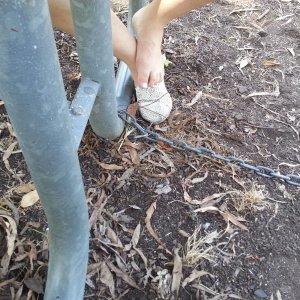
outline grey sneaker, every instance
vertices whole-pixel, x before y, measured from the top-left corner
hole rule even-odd
[[[139,105],[139,110],[143,118],[148,121],[154,124],[158,124],[166,120],[169,116],[172,109],[172,99],[165,86],[163,81],[152,87],[150,87],[143,89],[139,87],[136,87],[136,91],[137,101]]]

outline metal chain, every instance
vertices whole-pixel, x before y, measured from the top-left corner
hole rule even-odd
[[[153,131],[144,128],[137,122],[136,118],[131,115],[126,111],[120,111],[119,114],[120,118],[128,124],[134,126],[141,134],[134,137],[136,140],[144,138],[151,141],[155,142],[159,141],[174,149],[181,151],[189,151],[193,152],[202,157],[209,159],[217,159],[223,161],[227,163],[234,164],[244,169],[251,171],[260,176],[271,179],[277,179],[285,182],[288,184],[295,186],[300,187],[300,176],[291,174],[282,174],[278,171],[276,171],[271,168],[259,165],[251,164],[241,159],[235,157],[229,156],[230,157],[223,156],[217,153],[213,150],[205,147],[196,148],[188,145],[186,142],[175,139],[168,139],[161,136],[157,133]]]

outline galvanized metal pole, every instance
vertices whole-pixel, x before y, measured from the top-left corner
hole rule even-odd
[[[134,89],[134,83],[131,77],[131,73],[128,67],[124,62],[120,62],[117,74],[116,81],[116,94],[118,106],[118,110],[123,110],[127,108],[131,101]],[[132,18],[135,13],[141,8],[149,2],[146,0],[129,0],[128,14],[128,18],[127,23],[129,31],[134,35],[134,30],[132,26]]]
[[[147,0],[129,0],[128,18],[127,25],[128,23],[128,28],[130,29],[133,34],[134,32],[132,25],[132,18],[135,13],[141,8],[147,4],[148,4],[149,1]]]
[[[104,138],[110,139],[114,139],[120,136],[124,127],[123,121],[118,116],[115,88],[115,78],[113,64],[112,35],[110,13],[110,0],[91,0],[87,1],[77,0],[71,0],[72,13],[76,36],[77,50],[79,57],[82,75],[100,83],[100,91],[94,105],[90,118],[90,122],[95,133]]]
[[[0,5],[0,98],[4,100],[6,108],[18,138],[24,156],[40,197],[47,216],[49,227],[50,260],[45,295],[45,299],[77,300],[83,298],[88,255],[88,214],[81,174],[74,139],[72,133],[69,113],[62,80],[48,8],[47,0],[1,0]]]

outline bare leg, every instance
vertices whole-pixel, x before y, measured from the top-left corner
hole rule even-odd
[[[133,23],[137,36],[137,44],[134,36],[133,38],[122,22],[118,19],[114,13],[111,14],[112,24],[113,46],[114,55],[118,58],[126,63],[130,69],[136,86],[144,88],[151,87],[157,83],[162,81],[164,76],[164,70],[161,55],[161,46],[164,27],[172,20],[177,17],[181,16],[193,9],[202,7],[213,0],[153,0],[150,4],[138,11],[133,18]],[[60,29],[74,36],[74,32],[71,13],[69,0],[48,0],[53,24]]]
[[[138,74],[136,82],[138,86],[145,88],[149,85],[153,86],[158,82],[162,81],[164,72],[161,57],[161,46],[164,27],[172,20],[183,15],[188,12],[194,9],[199,8],[213,1],[211,0],[153,0],[150,4],[138,11],[133,18],[133,23],[137,36],[137,53],[136,62],[137,74]]]
[[[132,76],[135,82],[137,81],[137,75],[135,59],[136,59],[136,39],[132,36],[124,25],[112,11],[111,13],[112,30],[113,44],[113,51],[115,56],[119,59],[125,62],[131,70]],[[74,31],[71,12],[70,4],[69,0],[48,0],[53,25],[61,30],[66,32],[74,36]]]

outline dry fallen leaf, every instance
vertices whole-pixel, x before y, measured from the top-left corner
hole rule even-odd
[[[122,187],[126,182],[126,180],[128,180],[134,173],[135,169],[133,167],[128,169],[127,169],[118,180],[119,182],[118,186],[115,188],[117,189]]]
[[[279,97],[280,93],[280,90],[278,81],[275,80],[274,84],[273,82],[273,91],[271,92],[255,92],[248,94],[250,95],[245,96],[245,99],[251,98],[259,96],[270,96]]]
[[[140,163],[140,158],[136,149],[132,147],[128,147],[128,150],[133,164],[135,165],[139,165]]]
[[[6,128],[7,128],[9,132],[12,137],[16,137],[16,135],[11,124],[9,122],[5,122]]]
[[[13,284],[17,283],[16,278],[10,278],[12,279],[5,280],[1,282],[0,283],[0,288],[1,290],[4,286],[9,285],[13,283],[15,283]]]
[[[203,177],[201,177],[193,178],[191,181],[192,184],[200,183],[204,181],[208,176],[208,172],[207,170]]]
[[[39,196],[36,190],[35,190],[28,193],[23,196],[21,201],[20,206],[23,208],[29,207],[33,205],[39,200]]]
[[[141,249],[134,247],[134,250],[139,254],[143,261],[145,266],[145,269],[148,269],[148,261],[146,257],[142,251]]]
[[[121,278],[127,283],[131,286],[139,290],[141,290],[140,289],[133,279],[127,274],[128,273],[123,272],[111,263],[112,262],[106,261],[106,263],[110,270],[116,274],[116,276]]]
[[[146,213],[146,216],[145,221],[146,227],[150,234],[167,252],[167,253],[172,254],[169,250],[167,250],[165,246],[155,232],[151,224],[151,219],[154,212],[156,208],[156,202],[153,202],[148,209]]]
[[[114,244],[115,245],[119,248],[123,248],[123,247],[122,243],[117,235],[113,229],[111,229],[107,224],[106,232],[107,236],[110,240],[111,241],[110,244]]]
[[[295,52],[293,48],[287,48],[287,49],[294,58],[296,56]]]
[[[190,237],[190,233],[189,235],[186,231],[179,229],[178,232],[181,236],[188,238]]]
[[[175,64],[171,61],[167,59],[164,61],[164,65],[166,68],[170,66],[168,65],[172,65]]]
[[[276,294],[277,298],[277,300],[282,300],[282,298],[280,290],[277,290]]]
[[[138,102],[133,102],[135,103],[132,103],[128,106],[127,111],[130,115],[135,117],[139,106]]]
[[[34,190],[35,190],[35,188],[34,184],[30,183],[26,183],[28,184],[22,184],[16,187],[16,192],[20,194],[26,194]]]
[[[228,192],[224,193],[218,193],[205,197],[201,202],[200,200],[200,205],[202,205],[207,204],[213,200],[217,200],[216,199],[220,200],[226,195],[230,193]]]
[[[22,295],[23,289],[23,285],[21,285],[18,290],[14,298],[14,300],[20,300]]]
[[[197,101],[201,99],[203,95],[203,92],[201,91],[199,91],[191,101],[191,102],[185,105],[190,107],[193,106],[196,102],[197,104]]]
[[[169,148],[168,144],[165,143],[161,141],[157,141],[157,144],[164,149],[168,151],[172,151],[174,149],[170,147]]]
[[[6,168],[10,173],[14,174],[14,172],[10,167],[9,162],[8,160],[14,150],[15,146],[19,143],[16,142],[13,142],[5,151],[3,155],[3,158],[2,159],[4,163]]]
[[[239,68],[242,69],[248,65],[249,65],[250,62],[249,59],[245,58],[246,59],[242,59],[239,64]]]
[[[262,62],[262,65],[266,67],[276,66],[280,65],[280,63],[274,60],[266,60]]]
[[[130,208],[137,210],[141,210],[142,208],[136,205],[129,205]]]
[[[13,253],[15,245],[15,241],[17,234],[17,228],[15,220],[11,217],[6,215],[0,215],[0,225],[2,225],[3,226],[6,233],[7,247],[7,251],[3,257],[2,256],[0,267],[0,278],[3,278],[8,272],[8,268],[10,263],[11,257]],[[5,218],[8,221],[4,221]]]
[[[245,222],[246,220],[240,217],[237,217],[227,211],[223,212],[221,212],[221,214],[227,223],[229,227],[229,222],[230,222],[239,227],[243,230],[244,230],[248,231],[247,227],[240,222],[241,221]]]
[[[187,115],[179,111],[175,111],[171,113],[167,121],[168,121],[168,126],[169,124],[170,128],[179,130],[180,129],[184,127],[184,126],[187,122]]]
[[[151,224],[151,219],[154,212],[156,208],[156,202],[153,202],[148,209],[146,213],[146,216],[145,221],[146,227],[153,238],[160,244],[162,244],[161,240],[160,239],[157,235],[153,229],[152,225]]]
[[[192,287],[199,290],[203,291],[207,293],[215,296],[219,295],[221,294],[219,294],[213,290],[209,288],[202,284],[193,284]]]
[[[134,248],[137,246],[140,236],[141,228],[140,222],[135,229],[131,240],[131,243]]]
[[[171,293],[172,293],[171,299],[177,299],[178,297],[182,275],[182,260],[180,256],[179,255],[179,249],[175,249],[174,252],[174,265],[172,275]]]
[[[190,197],[188,193],[184,190],[184,197],[185,201],[186,201],[191,204],[195,205],[199,205],[203,206],[205,204],[206,206],[210,206],[210,204],[213,200],[213,203],[211,204],[216,204],[216,203],[221,201],[224,196],[228,194],[229,193],[217,193],[206,197],[202,200],[195,200]]]
[[[185,279],[182,284],[182,286],[184,289],[186,285],[192,282],[196,279],[203,276],[208,275],[209,275],[211,274],[205,271],[203,271],[193,270],[191,274],[186,278]]]
[[[223,218],[227,224],[227,231],[228,229],[230,224],[229,224],[230,222],[237,226],[243,230],[247,230],[248,231],[247,227],[240,222],[245,222],[246,220],[240,217],[237,217],[227,211],[224,212],[220,210],[216,207],[212,206],[208,206],[206,207],[202,207],[195,210],[193,211],[196,212],[202,212],[200,213],[209,212],[218,212]]]
[[[114,279],[112,274],[110,270],[105,262],[102,262],[100,270],[101,270],[100,275],[100,281],[108,287],[113,298],[115,298],[115,288]]]
[[[25,283],[26,287],[35,292],[38,294],[43,294],[43,284],[40,278],[38,277],[31,277],[33,278],[28,278],[24,280],[24,285]]]
[[[114,164],[109,164],[98,162],[98,165],[102,167],[103,169],[108,170],[123,170],[124,168],[125,167]]]

